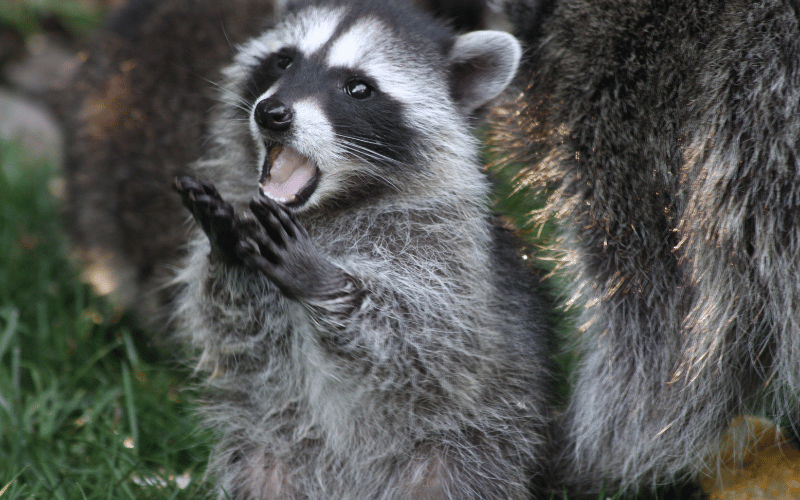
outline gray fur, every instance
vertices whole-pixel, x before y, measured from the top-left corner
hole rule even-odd
[[[208,471],[220,484],[219,498],[250,499],[530,499],[534,481],[541,480],[547,446],[549,379],[547,303],[531,271],[525,268],[508,235],[494,224],[487,208],[489,185],[478,163],[477,143],[470,133],[469,114],[493,95],[475,99],[467,107],[451,100],[448,70],[470,53],[483,53],[467,41],[447,55],[432,49],[410,51],[396,32],[381,25],[360,7],[340,6],[381,36],[366,40],[376,81],[404,98],[404,120],[424,137],[411,151],[414,165],[372,165],[372,156],[348,157],[347,139],[329,137],[325,115],[307,98],[294,108],[297,126],[290,144],[314,158],[323,174],[318,188],[307,203],[292,211],[265,199],[255,199],[262,156],[258,131],[240,116],[242,101],[236,93],[256,57],[285,43],[314,47],[303,28],[344,14],[335,9],[304,10],[248,44],[225,73],[228,79],[215,117],[211,153],[195,165],[196,176],[212,182],[218,191],[187,178],[176,185],[208,236],[199,230],[191,243],[191,255],[176,281],[185,289],[179,301],[180,332],[197,353],[197,369],[208,374],[208,401],[202,413],[220,435]],[[501,34],[510,46],[511,62],[490,68],[503,81],[516,69],[517,42]],[[238,262],[231,258],[226,234],[239,234]],[[264,95],[284,97],[279,84]],[[258,259],[275,253],[277,264]]]
[[[547,195],[547,206],[536,215],[540,223],[553,216],[562,230],[554,246],[574,280],[570,289],[581,312],[579,349],[582,354],[571,403],[562,420],[568,447],[566,481],[583,490],[650,486],[694,476],[710,464],[720,435],[733,416],[761,409],[765,396],[776,396],[778,415],[797,417],[800,368],[800,286],[800,183],[797,176],[800,154],[800,11],[796,2],[781,0],[746,1],[676,0],[665,1],[611,0],[601,1],[568,0],[553,2],[513,2],[512,11],[524,12],[526,3],[553,15],[517,27],[531,54],[521,78],[526,88],[496,114],[495,146],[508,152],[506,159],[523,187]]]

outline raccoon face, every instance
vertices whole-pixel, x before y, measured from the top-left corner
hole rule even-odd
[[[357,188],[396,188],[424,173],[430,164],[443,163],[439,156],[449,151],[455,157],[470,146],[466,116],[502,91],[515,73],[520,51],[518,43],[509,34],[481,31],[455,38],[447,28],[419,13],[379,2],[368,2],[355,8],[349,4],[306,5],[290,13],[278,26],[242,47],[235,64],[225,72],[236,84],[235,117],[247,126],[258,161],[254,180],[266,196],[302,210]]]
[[[341,60],[337,52],[363,50],[386,66],[387,61],[373,46],[366,50],[350,39],[352,31],[308,54],[309,40],[296,40],[271,53],[252,71],[246,92],[254,98],[249,119],[251,135],[260,151],[260,187],[264,194],[288,205],[301,206],[313,199],[325,199],[343,192],[357,182],[374,182],[394,176],[415,165],[414,148],[420,141],[396,93],[382,73],[398,71],[399,67],[377,68],[363,62],[359,64]],[[374,32],[358,35],[363,40],[377,40],[384,27],[373,22],[365,30]]]

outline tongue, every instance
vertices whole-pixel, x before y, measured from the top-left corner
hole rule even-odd
[[[313,161],[301,155],[291,147],[284,147],[272,158],[269,175],[261,184],[261,190],[267,196],[280,201],[287,202],[292,201],[297,193],[311,181],[316,171],[316,167]]]

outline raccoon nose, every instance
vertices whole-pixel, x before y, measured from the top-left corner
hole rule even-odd
[[[260,127],[273,131],[278,132],[287,130],[290,126],[293,119],[293,114],[291,108],[287,106],[276,98],[270,97],[259,102],[255,107],[254,114],[254,118],[256,122]]]

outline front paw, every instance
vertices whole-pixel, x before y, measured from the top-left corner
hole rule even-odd
[[[224,201],[219,193],[211,183],[200,181],[188,176],[183,176],[174,178],[173,187],[180,195],[183,203],[192,214],[209,239],[212,249],[212,256],[218,258],[227,263],[235,263],[240,262],[236,253],[236,247],[240,238],[238,218],[230,204]]]
[[[344,273],[331,263],[320,251],[291,210],[269,198],[260,195],[250,203],[250,207],[257,220],[244,220],[240,226],[242,238],[237,247],[238,256],[246,265],[261,272],[273,282],[287,297],[295,299],[308,299],[329,294],[333,291],[343,287]]]

